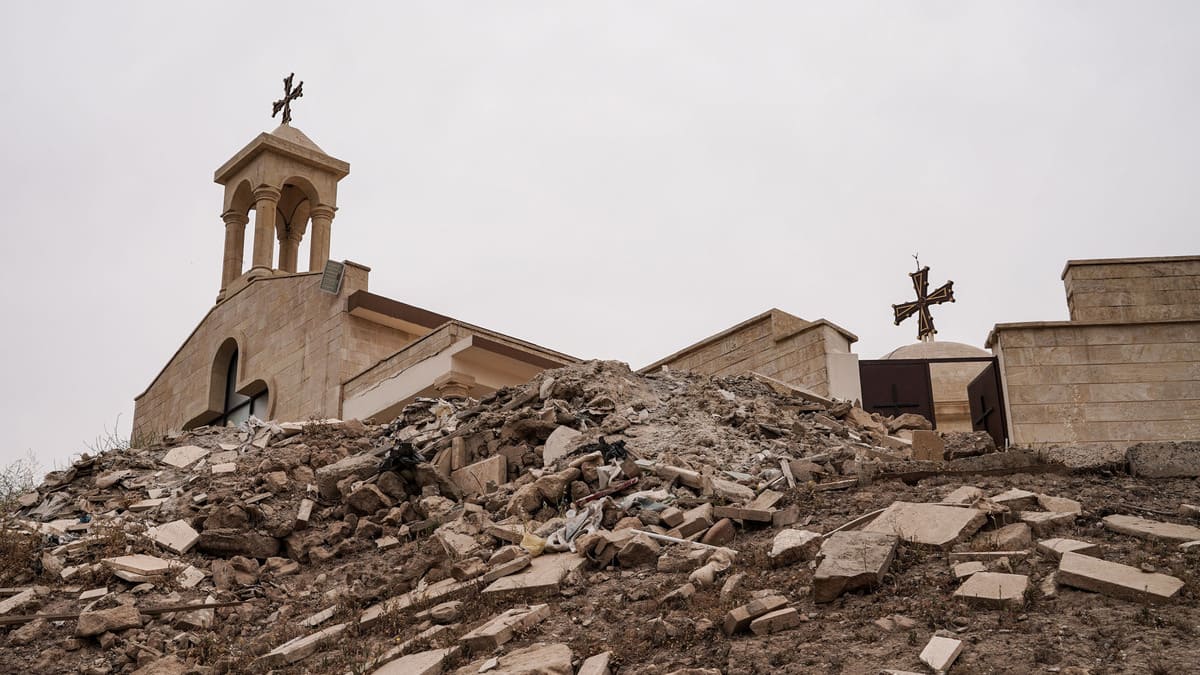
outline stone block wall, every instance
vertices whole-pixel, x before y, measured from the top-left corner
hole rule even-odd
[[[1200,320],[1150,323],[1092,324],[1063,322],[997,325],[988,342],[1001,361],[1012,443],[1019,446],[1082,445],[1124,446],[1144,441],[1200,439]]]
[[[339,417],[342,381],[351,373],[400,349],[410,336],[351,316],[345,312],[347,295],[366,286],[366,273],[346,275],[339,295],[319,291],[320,273],[285,274],[256,279],[211,309],[147,389],[135,399],[133,436],[144,437],[207,423],[220,414],[223,392],[212,392],[214,382],[224,382],[223,366],[216,363],[219,348],[231,338],[237,342],[239,355],[238,390],[253,394],[264,385],[269,389],[268,414],[272,419],[301,421],[313,417]],[[220,370],[219,377],[211,377],[215,367]]]
[[[856,339],[824,321],[809,322],[777,309],[773,309],[644,368],[641,372],[650,372],[663,366],[715,376],[733,376],[756,372],[790,384],[801,386],[823,396],[850,397],[837,389],[842,388],[831,375],[831,355],[851,356],[850,345]],[[855,363],[851,376],[857,385],[857,367]]]
[[[1176,257],[1145,259],[1134,258],[1069,261],[1063,273],[1071,321],[1086,322],[1115,322],[1122,323],[1187,319],[1200,320],[1200,256],[1181,256]]]

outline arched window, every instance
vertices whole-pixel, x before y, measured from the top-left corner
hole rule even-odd
[[[266,388],[250,397],[236,392],[236,386],[238,362],[238,353],[235,348],[230,358],[226,374],[222,413],[217,422],[218,426],[236,425],[245,421],[252,415],[264,420],[267,414],[268,392]]]

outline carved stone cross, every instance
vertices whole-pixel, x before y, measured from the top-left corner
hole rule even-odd
[[[893,305],[895,319],[894,323],[898,326],[903,321],[914,314],[918,314],[918,339],[925,340],[937,333],[929,309],[931,305],[955,301],[953,294],[953,281],[949,281],[931,293],[928,292],[928,279],[929,267],[925,266],[910,274],[917,297],[916,301]]]
[[[291,120],[290,102],[303,96],[303,80],[292,90],[292,81],[295,73],[291,73],[283,80],[285,89],[285,97],[274,102],[272,117],[274,118],[281,110],[283,111],[282,124],[289,124]]]

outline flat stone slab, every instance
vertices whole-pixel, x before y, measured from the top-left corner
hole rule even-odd
[[[460,642],[476,653],[485,653],[490,652],[513,639],[517,633],[527,631],[548,617],[551,612],[548,604],[540,604],[535,606],[512,608],[495,617],[461,637]]]
[[[986,523],[986,514],[976,509],[928,503],[895,502],[874,520],[860,531],[865,532],[890,534],[915,544],[945,550],[979,530]]]
[[[493,657],[473,662],[456,670],[454,675],[477,675],[482,672],[498,675],[573,675],[573,653],[567,644],[534,644],[498,657]],[[484,669],[484,665],[495,658],[493,667]]]
[[[983,494],[981,489],[973,486],[961,486],[945,496],[940,503],[962,506],[969,506],[973,504],[981,498]]]
[[[947,555],[951,563],[957,563],[967,561],[978,561],[989,562],[996,561],[1002,558],[1007,558],[1011,561],[1016,561],[1025,559],[1031,554],[1031,550],[1014,550],[1010,551],[974,551],[952,552]]]
[[[315,653],[326,645],[338,639],[350,624],[340,623],[312,634],[295,638],[277,647],[260,658],[263,664],[267,666],[279,666],[298,662]]]
[[[587,562],[587,558],[571,553],[543,555],[532,559],[526,571],[498,579],[483,590],[484,596],[499,596],[511,594],[554,592],[558,590],[563,579],[571,572],[581,567]]]
[[[1134,516],[1124,515],[1111,515],[1103,518],[1104,526],[1113,531],[1145,539],[1172,542],[1186,542],[1200,539],[1200,528],[1184,525],[1154,521]]]
[[[199,541],[199,534],[191,527],[187,521],[180,519],[166,524],[149,528],[147,534],[158,543],[173,552],[181,555],[186,553]]]
[[[170,571],[172,565],[169,561],[156,557],[143,554],[130,555],[103,559],[102,563],[113,570],[124,571],[143,576],[152,576],[165,574]]]
[[[989,498],[994,503],[1008,507],[1013,512],[1027,510],[1037,505],[1038,494],[1024,490],[1013,488]]]
[[[954,597],[966,600],[972,606],[1000,609],[1022,607],[1025,603],[1025,597],[1029,587],[1029,578],[1024,575],[989,572],[979,572],[970,576],[954,593]]]
[[[1060,538],[1052,538],[1039,541],[1037,545],[1038,552],[1055,560],[1059,560],[1063,554],[1070,552],[1095,556],[1100,553],[1101,547],[1096,544],[1072,539]]]
[[[558,459],[567,455],[572,443],[582,435],[580,431],[564,426],[559,426],[548,437],[543,448],[543,466],[549,467]]]
[[[373,671],[371,675],[441,675],[446,661],[456,654],[460,650],[458,646],[444,649],[437,649],[404,656],[385,664]]]
[[[1149,478],[1194,477],[1200,476],[1200,441],[1186,442],[1153,442],[1141,443],[1131,446],[1126,453],[1130,473],[1136,476]]]
[[[978,573],[985,572],[987,568],[983,562],[979,561],[967,561],[954,564],[952,570],[956,579],[963,579]]]
[[[612,656],[612,651],[607,651],[591,656],[582,663],[576,675],[611,675],[610,665]]]
[[[1071,513],[1078,514],[1082,513],[1082,505],[1079,501],[1061,497],[1039,494],[1038,499],[1039,506],[1047,511],[1062,513]]]
[[[722,629],[725,634],[730,636],[748,629],[753,621],[758,618],[785,608],[787,604],[787,599],[777,595],[769,595],[752,601],[744,605],[735,608],[727,612],[723,620]]]
[[[1073,524],[1077,514],[1076,512],[1020,511],[1018,515],[1019,520],[1030,527],[1035,535],[1044,536],[1058,529]]]
[[[1184,585],[1183,581],[1172,576],[1156,573],[1148,573],[1136,568],[1077,553],[1068,552],[1062,555],[1057,574],[1057,580],[1059,584],[1095,592],[1130,601],[1156,604],[1165,602],[1178,593]]]
[[[177,468],[184,468],[188,466],[202,458],[206,457],[210,452],[209,450],[192,445],[187,445],[171,449],[161,460],[164,463]]]
[[[830,602],[845,592],[862,588],[871,588],[879,584],[892,561],[899,543],[898,537],[890,533],[859,531],[844,531],[831,534],[823,544],[818,555],[820,562],[813,577],[813,594],[815,602]]]
[[[971,543],[971,547],[975,550],[987,551],[1004,550],[1015,550],[1029,548],[1032,544],[1032,531],[1028,524],[1022,522],[1008,525],[995,530],[981,532],[975,536]]]
[[[504,455],[495,455],[484,460],[469,465],[452,472],[451,479],[466,495],[476,495],[488,493],[507,482],[507,461]]]
[[[820,534],[811,531],[795,529],[783,529],[775,536],[771,549],[768,555],[771,563],[776,566],[781,566],[814,559],[822,544],[822,538]]]
[[[960,640],[938,636],[933,636],[920,655],[920,660],[936,672],[943,672],[948,671],[961,652],[964,645]]]
[[[795,608],[784,608],[763,615],[753,620],[750,624],[750,631],[755,635],[766,635],[791,629],[800,625],[803,621]]]

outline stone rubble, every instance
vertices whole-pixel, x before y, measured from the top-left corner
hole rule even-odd
[[[84,457],[15,501],[10,518],[31,547],[28,564],[0,571],[0,619],[11,617],[0,666],[32,672],[43,650],[79,672],[197,672],[560,673],[567,674],[752,672],[739,664],[770,645],[811,640],[813,630],[841,632],[849,607],[870,606],[872,596],[889,598],[865,624],[871,631],[909,636],[903,661],[872,666],[950,668],[963,642],[936,634],[919,654],[914,650],[938,628],[972,630],[972,654],[989,634],[957,614],[920,622],[896,597],[960,613],[1035,611],[1035,598],[1062,600],[1080,589],[1138,603],[1168,603],[1193,592],[1182,578],[1098,558],[1102,550],[1130,563],[1129,549],[1090,543],[1099,521],[1111,536],[1185,542],[1200,539],[1198,528],[1115,513],[1038,485],[999,488],[990,475],[1030,468],[1038,454],[1000,450],[977,434],[941,434],[918,416],[882,417],[845,402],[823,402],[782,393],[761,378],[710,378],[670,372],[639,376],[620,363],[592,362],[541,374],[529,383],[477,400],[418,399],[385,424],[330,420],[278,424],[253,420],[239,427],[194,429],[143,447]],[[642,648],[591,639],[593,632],[625,627]],[[935,583],[917,582],[913,568],[928,562],[937,570]],[[915,475],[940,477],[916,489],[904,487]],[[714,647],[728,652],[720,663],[704,660]]]

